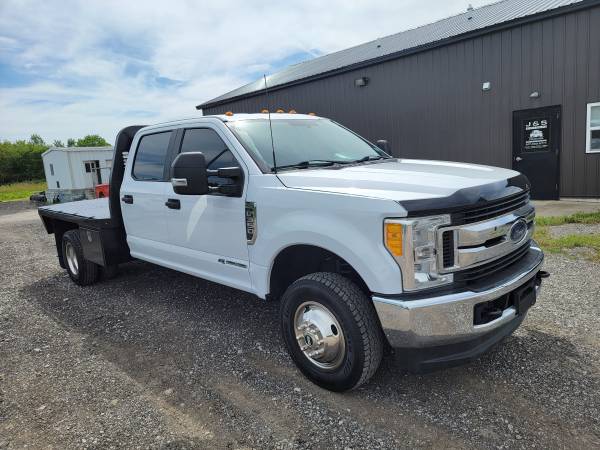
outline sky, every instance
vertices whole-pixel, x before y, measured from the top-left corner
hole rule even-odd
[[[169,120],[199,116],[196,105],[292,64],[461,13],[470,5],[477,7],[493,2],[489,0],[329,0],[325,2],[316,0],[229,0],[223,1],[161,0],[127,1],[97,0],[0,0],[0,140],[26,139],[35,132],[49,142],[97,133],[112,142],[120,129],[131,124],[150,124]]]

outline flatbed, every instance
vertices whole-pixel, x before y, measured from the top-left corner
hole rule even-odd
[[[84,200],[61,204],[57,204],[46,206],[42,206],[37,210],[42,218],[49,217],[60,219],[64,219],[87,225],[96,224],[99,226],[108,225],[112,223],[109,206],[109,202],[108,198],[100,198],[102,199]]]
[[[79,230],[82,250],[84,258],[99,266],[106,273],[116,272],[116,266],[131,259],[121,212],[119,193],[123,178],[124,166],[124,156],[129,150],[134,135],[143,126],[131,126],[122,130],[117,136],[110,183],[112,188],[108,198],[88,200],[57,204],[39,207],[38,211],[47,232],[55,236],[57,254],[61,267],[67,268],[63,255],[63,235],[70,230]]]

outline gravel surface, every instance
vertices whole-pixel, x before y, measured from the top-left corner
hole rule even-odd
[[[548,227],[550,231],[550,235],[554,238],[558,238],[563,236],[575,234],[600,234],[600,224],[585,224],[574,223],[570,224],[566,224],[557,226],[552,226]]]
[[[600,265],[553,255],[547,257],[546,268],[553,275],[545,281],[541,297],[518,332],[473,364],[423,375],[408,374],[398,368],[398,356],[388,356],[370,383],[351,393],[336,394],[320,389],[301,376],[285,352],[279,332],[276,303],[265,302],[241,292],[141,262],[124,265],[118,278],[85,289],[74,285],[56,263],[53,237],[45,233],[35,211],[0,206],[0,449],[29,447],[80,448],[435,448],[600,448]]]

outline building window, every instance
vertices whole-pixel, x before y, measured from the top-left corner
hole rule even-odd
[[[600,153],[600,102],[588,104],[587,108],[586,149],[586,153]]]
[[[54,176],[54,169],[53,164],[51,164],[49,165],[50,171],[51,176]]]

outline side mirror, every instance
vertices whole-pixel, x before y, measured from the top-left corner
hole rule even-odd
[[[206,173],[210,176],[217,176],[221,178],[230,178],[234,179],[243,177],[243,172],[241,167],[231,166],[233,167],[225,167],[217,169],[208,169]]]
[[[176,157],[171,166],[171,182],[175,193],[183,195],[204,195],[209,192],[208,179],[205,157],[201,152],[190,152],[186,153],[181,153]]]
[[[376,143],[377,147],[378,147],[382,150],[388,154],[390,154],[389,148],[389,144],[387,140],[377,140]]]

